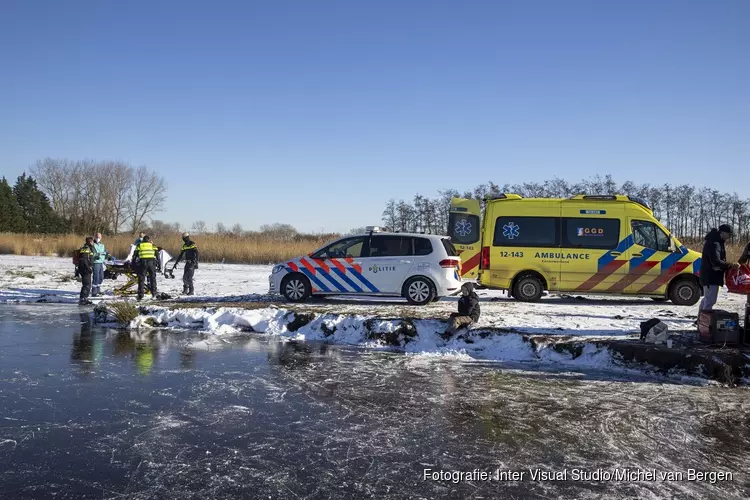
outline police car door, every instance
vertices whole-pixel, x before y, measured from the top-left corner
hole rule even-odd
[[[412,264],[413,252],[412,237],[395,234],[373,234],[370,239],[369,252],[369,257],[363,259],[363,275],[377,288],[379,293],[400,294],[400,288]]]
[[[632,294],[666,294],[666,286],[670,278],[670,267],[684,255],[670,250],[670,236],[652,221],[630,218],[629,222],[632,233],[632,245],[630,249],[630,285],[625,289],[625,293]]]

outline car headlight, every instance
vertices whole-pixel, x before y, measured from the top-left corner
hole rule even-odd
[[[276,274],[282,271],[286,268],[282,265],[275,265],[272,270],[272,274]]]

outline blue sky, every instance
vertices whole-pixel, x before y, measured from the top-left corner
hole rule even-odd
[[[0,174],[13,179],[43,156],[122,160],[156,169],[169,180],[168,207],[157,218],[189,224],[198,219],[255,228],[263,223],[287,222],[303,230],[342,230],[378,222],[388,198],[411,198],[415,192],[431,196],[443,188],[469,189],[490,179],[500,184],[563,177],[573,181],[599,173],[640,182],[686,182],[750,196],[750,2],[744,1],[438,1],[157,1],[47,1],[3,0],[0,9]]]

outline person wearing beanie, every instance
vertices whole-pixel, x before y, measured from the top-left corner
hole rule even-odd
[[[196,245],[190,238],[190,234],[186,232],[182,234],[183,244],[181,248],[181,251],[172,268],[172,272],[184,256],[185,260],[185,264],[183,274],[183,294],[190,295],[194,295],[194,285],[193,281],[194,273],[198,266],[199,253]]]
[[[478,321],[480,314],[480,308],[479,299],[474,289],[473,283],[467,282],[461,286],[461,296],[458,302],[458,313],[452,313],[449,325],[444,335],[448,336],[452,335],[460,329],[468,326]]]
[[[706,235],[702,253],[700,273],[700,283],[703,288],[703,298],[699,306],[699,312],[704,311],[711,310],[714,306],[717,300],[720,287],[724,286],[724,277],[726,272],[731,268],[738,268],[739,264],[727,262],[725,243],[732,235],[732,227],[726,224],[722,224],[718,228],[714,228]]]

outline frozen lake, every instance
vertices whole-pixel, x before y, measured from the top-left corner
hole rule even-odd
[[[91,325],[75,306],[57,305],[0,305],[0,491],[5,499],[55,499],[412,498],[661,498],[666,497],[745,498],[750,488],[750,393],[747,389],[675,384],[651,378],[591,372],[565,372],[537,366],[488,363],[424,354],[398,354],[314,343],[280,342],[256,334],[215,336],[167,331],[146,334],[100,329]],[[491,474],[487,481],[472,476],[458,481],[425,479],[425,469],[435,472],[476,471]],[[688,470],[732,473],[732,478],[694,478]],[[533,471],[568,474],[565,480],[543,481],[531,476]],[[524,473],[521,480],[494,476],[496,471]],[[630,474],[623,479],[607,478],[608,474]],[[683,479],[660,476],[680,472]]]

